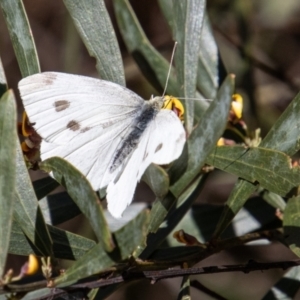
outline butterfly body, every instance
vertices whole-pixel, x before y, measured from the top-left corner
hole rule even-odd
[[[88,179],[95,190],[107,187],[108,210],[116,217],[120,217],[123,211],[132,200],[135,188],[142,175],[150,163],[167,164],[180,156],[185,142],[185,131],[179,118],[171,109],[164,109],[165,97],[156,97],[146,101],[128,89],[112,82],[82,76],[51,72],[47,72],[30,76],[20,81],[19,86],[21,97],[30,122],[34,124],[35,129],[42,139],[40,152],[42,160],[55,156],[61,157],[67,160],[80,170]]]

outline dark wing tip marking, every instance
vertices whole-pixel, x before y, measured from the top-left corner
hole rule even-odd
[[[80,129],[80,125],[77,121],[73,120],[71,121],[67,124],[67,129],[69,129],[73,131],[78,131]]]
[[[56,112],[58,112],[62,111],[66,109],[70,106],[70,102],[66,100],[57,100],[59,101],[55,101],[54,104],[54,105]]]
[[[44,84],[47,85],[52,85],[56,78],[57,78],[57,74],[52,74],[54,73],[50,74],[44,79]]]
[[[155,153],[156,153],[160,150],[162,149],[163,145],[161,142],[157,147],[156,146]]]

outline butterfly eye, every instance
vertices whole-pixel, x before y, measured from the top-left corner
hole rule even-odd
[[[184,117],[184,108],[182,104],[179,99],[176,98],[172,96],[166,96],[164,97],[165,103],[164,101],[163,109],[167,109],[171,110],[178,116],[181,121],[183,121]]]

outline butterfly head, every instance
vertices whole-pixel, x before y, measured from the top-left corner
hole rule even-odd
[[[182,122],[184,119],[184,108],[180,100],[172,96],[164,96],[163,101],[164,99],[164,102],[162,108],[163,109],[168,109],[173,111],[179,118]]]

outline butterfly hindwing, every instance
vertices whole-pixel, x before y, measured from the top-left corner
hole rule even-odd
[[[182,151],[185,141],[185,132],[181,122],[175,114],[175,113],[169,110],[163,109],[157,114],[155,119],[151,122],[143,134],[138,146],[134,151],[121,174],[117,180],[112,182],[108,185],[107,192],[108,209],[116,217],[120,217],[127,206],[131,203],[137,183],[141,178],[146,169],[152,162],[160,164],[167,164],[179,157]]]

